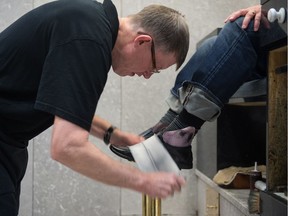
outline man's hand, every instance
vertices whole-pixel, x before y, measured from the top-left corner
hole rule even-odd
[[[160,198],[166,198],[170,196],[173,196],[175,192],[180,192],[182,187],[184,186],[186,182],[183,177],[177,175],[172,173],[160,172],[157,172],[153,173],[144,173],[145,177],[143,178],[145,182],[141,185],[145,188],[139,190],[143,193],[155,198],[155,197]]]
[[[258,31],[260,26],[260,22],[262,22],[265,27],[268,28],[270,27],[269,22],[266,17],[266,13],[265,15],[261,10],[261,5],[257,5],[255,6],[249,7],[245,9],[237,10],[239,11],[234,12],[228,16],[224,22],[233,21],[242,16],[244,16],[244,21],[243,19],[242,28],[245,29],[246,29],[251,20],[255,19],[254,20],[254,31]]]
[[[145,140],[144,137],[140,136],[136,134],[123,131],[119,130],[120,129],[115,129],[113,133],[112,134],[110,141],[111,144],[118,147],[124,147],[133,145],[141,142]]]

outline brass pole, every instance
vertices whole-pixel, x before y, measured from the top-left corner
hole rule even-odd
[[[152,216],[151,207],[151,199],[148,195],[144,194],[142,196],[142,216]]]
[[[155,198],[155,199],[148,196],[149,195],[142,194],[142,216],[161,216],[161,199],[159,198]]]
[[[161,216],[161,199],[159,198],[155,198],[155,216]]]

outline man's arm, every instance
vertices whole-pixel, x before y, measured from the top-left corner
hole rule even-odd
[[[176,191],[180,191],[182,185],[184,185],[185,181],[182,177],[169,173],[144,173],[130,165],[124,164],[114,160],[106,155],[90,142],[88,140],[89,133],[80,127],[76,125],[58,117],[55,117],[54,125],[52,134],[51,153],[51,157],[55,160],[72,169],[77,172],[95,180],[112,185],[132,189],[149,195],[153,197],[165,198],[170,195],[171,195]]]
[[[113,132],[110,139],[110,143],[114,145],[119,147],[124,146],[128,146],[133,145],[139,143],[144,140],[144,138],[132,133],[130,133],[123,131],[118,128],[115,128]],[[104,135],[107,130],[111,125],[112,124],[98,116],[94,116],[91,127],[90,134],[102,140],[103,140]]]

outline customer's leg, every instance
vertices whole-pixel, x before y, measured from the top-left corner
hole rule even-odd
[[[191,80],[193,75],[196,71],[196,67],[194,67],[202,62],[203,62],[213,46],[217,38],[217,35],[210,37],[203,41],[204,42],[198,46],[200,47],[197,47],[197,51],[196,51],[185,65],[177,75],[173,88],[171,90],[171,94],[175,95],[178,99],[179,97],[179,93],[178,89],[182,87],[183,83],[187,81],[187,80]]]
[[[196,87],[206,92],[218,106],[222,107],[236,91],[251,75],[251,73],[256,66],[258,58],[257,50],[259,50],[259,40],[262,33],[253,31],[253,22],[251,22],[248,28],[244,30],[241,28],[242,24],[243,18],[239,18],[235,22],[227,23],[219,34],[213,46],[203,62],[198,65],[197,72],[193,73],[191,83]],[[209,120],[209,116],[205,119]]]
[[[191,71],[193,71],[191,81],[189,81],[181,87],[179,91],[180,99],[184,98],[182,102],[184,108],[182,112],[174,119],[174,123],[169,125],[164,131],[175,130],[189,126],[194,126],[199,130],[203,123],[217,117],[220,113],[222,107],[245,81],[250,77],[253,70],[256,67],[258,59],[259,39],[262,33],[253,31],[253,22],[251,22],[249,27],[244,30],[240,27],[244,18],[238,18],[235,22],[227,23],[221,31],[203,61],[194,65],[189,65]]]
[[[251,22],[247,30],[242,30],[241,25],[244,18],[240,18],[234,22],[226,24],[217,37],[214,37],[206,41],[197,50],[185,66],[179,73],[169,96],[166,101],[170,109],[160,120],[158,123],[144,133],[146,138],[166,128],[182,110],[184,105],[186,110],[183,111],[182,116],[186,121],[181,124],[182,120],[169,129],[176,129],[188,126],[187,122],[192,120],[195,126],[199,129],[204,122],[211,119],[219,114],[221,109],[230,97],[248,78],[255,67],[258,59],[257,52],[260,33],[253,31],[253,22]],[[187,110],[189,114],[193,114],[192,118],[188,117]]]

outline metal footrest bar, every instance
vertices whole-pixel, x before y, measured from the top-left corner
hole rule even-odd
[[[161,199],[159,198],[152,198],[145,194],[142,194],[142,216],[161,216]]]

